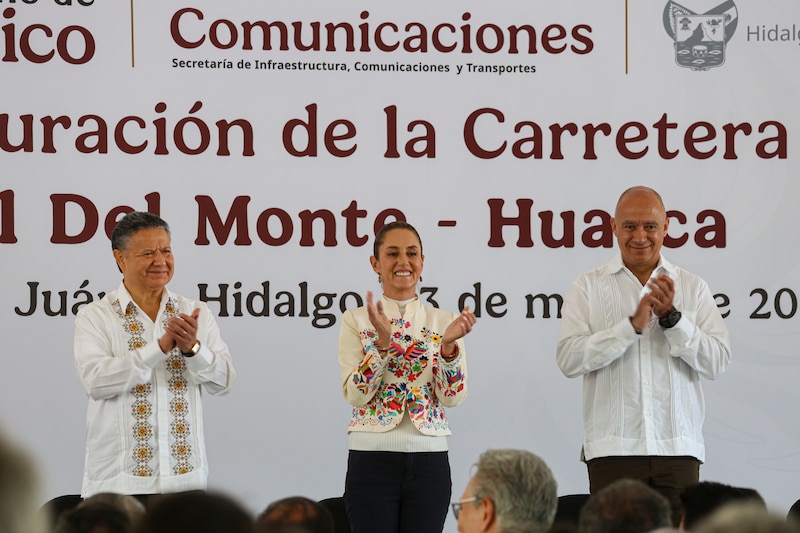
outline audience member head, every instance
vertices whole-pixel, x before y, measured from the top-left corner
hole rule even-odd
[[[649,532],[655,529],[672,527],[670,503],[666,498],[640,481],[629,479],[620,479],[591,496],[581,512],[579,523],[579,533],[640,533]]]
[[[0,533],[43,533],[46,529],[46,519],[39,511],[38,482],[33,464],[26,454],[16,446],[6,441],[4,435],[0,431]]]
[[[82,501],[74,508],[64,513],[59,517],[53,530],[54,533],[126,533],[134,530],[135,526],[145,513],[145,506],[133,496],[114,493],[98,493]]]
[[[550,469],[540,457],[526,450],[512,449],[485,450],[476,464],[477,469],[467,485],[460,502],[454,505],[458,521],[458,531],[462,533],[492,532],[503,533],[535,533],[546,532],[553,523],[557,505],[557,484]]]
[[[788,522],[782,517],[769,512],[764,506],[756,502],[732,502],[724,505],[715,511],[708,517],[698,523],[692,533],[799,533],[800,529],[796,524]]]
[[[253,533],[253,519],[236,501],[225,495],[200,491],[189,491],[180,493],[163,495],[149,499],[147,512],[139,523],[136,532],[141,533]]]
[[[321,504],[313,500],[299,496],[282,498],[270,504],[256,520],[256,533],[335,533],[334,522],[329,511]]]
[[[590,494],[580,493],[582,494],[576,494],[562,495],[558,497],[557,511],[554,520],[554,526],[561,523],[572,525],[577,529],[581,509],[587,503]]]
[[[101,501],[96,501],[77,506],[73,509],[62,514],[58,521],[53,533],[130,533],[134,526],[134,519],[122,509],[110,503]]]
[[[103,503],[113,506],[122,511],[135,523],[145,514],[146,509],[143,503],[134,496],[108,492],[96,494],[86,499],[77,506],[81,507],[97,503]]]
[[[787,521],[793,522],[800,525],[800,498],[792,505],[788,512],[787,517]]]
[[[680,496],[684,512],[681,528],[685,530],[692,530],[698,522],[726,503],[734,501],[752,501],[761,505],[766,509],[766,504],[758,492],[753,489],[741,488],[715,482],[701,482],[684,488]]]
[[[559,521],[557,519],[547,531],[547,533],[578,533],[578,529],[577,525],[567,521]]]

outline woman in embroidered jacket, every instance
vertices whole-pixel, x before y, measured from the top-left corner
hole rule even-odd
[[[338,357],[345,399],[354,406],[348,430],[349,451],[345,501],[353,533],[441,533],[452,493],[446,436],[451,434],[443,408],[460,404],[466,396],[466,356],[462,338],[471,331],[477,318],[468,308],[457,314],[422,305],[416,293],[424,262],[421,240],[416,230],[406,222],[391,222],[376,234],[371,265],[383,287],[383,297],[374,303],[371,292],[367,292],[367,305],[344,313],[340,332]]]

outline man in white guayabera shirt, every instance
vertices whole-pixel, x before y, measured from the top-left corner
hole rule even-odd
[[[202,415],[201,387],[214,396],[228,392],[236,379],[228,348],[207,305],[168,291],[167,286],[173,275],[174,261],[167,222],[150,213],[134,212],[121,219],[112,233],[113,256],[124,278],[117,289],[80,310],[76,318],[74,352],[77,371],[88,396],[85,467],[81,496],[87,497],[100,492],[144,495],[206,488],[208,472]]]
[[[705,409],[700,377],[714,379],[726,369],[731,359],[728,331],[705,281],[667,261],[660,252],[669,224],[662,199],[656,191],[645,187],[634,187],[621,194],[611,225],[621,252],[606,264],[579,277],[572,285],[562,307],[562,320],[557,351],[557,364],[567,377],[583,376],[584,439],[581,458],[587,463],[591,494],[621,478],[635,478],[646,483],[670,499],[673,521],[677,527],[682,513],[679,495],[684,487],[699,481],[699,465],[706,459],[702,431]]]

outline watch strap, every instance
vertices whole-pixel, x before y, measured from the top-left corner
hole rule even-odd
[[[193,357],[199,353],[201,346],[200,340],[196,340],[194,344],[189,351],[185,352],[181,352],[184,357]]]

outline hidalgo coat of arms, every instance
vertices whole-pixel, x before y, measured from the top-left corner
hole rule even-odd
[[[723,65],[725,61],[726,45],[736,30],[738,19],[737,8],[732,0],[728,0],[704,13],[699,14],[673,1],[669,1],[664,9],[663,20],[666,32],[673,38],[676,62],[679,66],[689,68],[696,71],[703,71]]]

